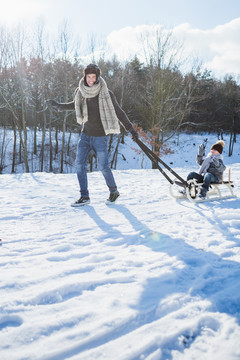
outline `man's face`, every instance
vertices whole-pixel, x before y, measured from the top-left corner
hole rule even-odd
[[[87,74],[86,77],[86,81],[89,87],[92,87],[95,83],[97,79],[96,74]]]

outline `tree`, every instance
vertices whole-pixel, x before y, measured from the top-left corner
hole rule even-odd
[[[223,109],[225,121],[224,128],[228,130],[230,134],[229,145],[229,151],[228,155],[231,156],[233,152],[234,143],[236,142],[236,135],[240,128],[240,89],[235,82],[231,76],[225,78],[223,85],[224,99],[223,105]]]
[[[7,42],[7,46],[3,55],[1,68],[0,81],[0,95],[2,103],[2,107],[4,107],[11,113],[19,135],[21,145],[23,149],[24,157],[25,171],[29,172],[27,144],[27,135],[26,112],[26,108],[29,98],[29,86],[26,76],[26,68],[27,64],[25,59],[23,56],[25,44],[25,35],[23,29],[19,28],[11,36],[6,36]]]
[[[191,78],[184,77],[179,69],[183,61],[181,58],[181,46],[174,39],[171,32],[164,32],[158,29],[154,34],[146,34],[142,39],[146,65],[144,71],[146,79],[145,89],[141,94],[139,104],[139,112],[143,115],[142,127],[150,131],[153,142],[153,151],[158,152],[161,147],[180,129],[186,116],[193,105],[197,100],[194,96],[194,83]]]

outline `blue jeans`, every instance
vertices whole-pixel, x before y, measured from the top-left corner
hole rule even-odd
[[[203,176],[195,172],[190,172],[187,177],[187,181],[192,179],[196,179],[198,183],[203,183],[202,188],[204,188],[207,192],[209,189],[209,187],[211,183],[213,183],[217,182],[217,177],[210,173],[207,173]]]
[[[98,137],[88,136],[84,133],[82,133],[78,145],[76,162],[77,164],[77,175],[80,187],[81,196],[85,197],[89,197],[88,185],[87,174],[87,162],[90,151],[92,150],[96,153],[97,159],[98,167],[101,171],[105,179],[107,185],[111,193],[117,192],[117,187],[111,170],[109,166],[108,153],[108,137],[106,136]]]

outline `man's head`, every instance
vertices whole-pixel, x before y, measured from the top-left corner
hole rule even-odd
[[[89,64],[84,70],[83,72],[84,76],[84,82],[86,86],[92,86],[96,83],[98,83],[100,75],[100,70],[98,66],[94,64]]]

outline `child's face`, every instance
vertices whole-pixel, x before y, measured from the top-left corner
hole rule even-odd
[[[213,149],[210,151],[211,155],[216,155],[220,154],[217,150]]]

